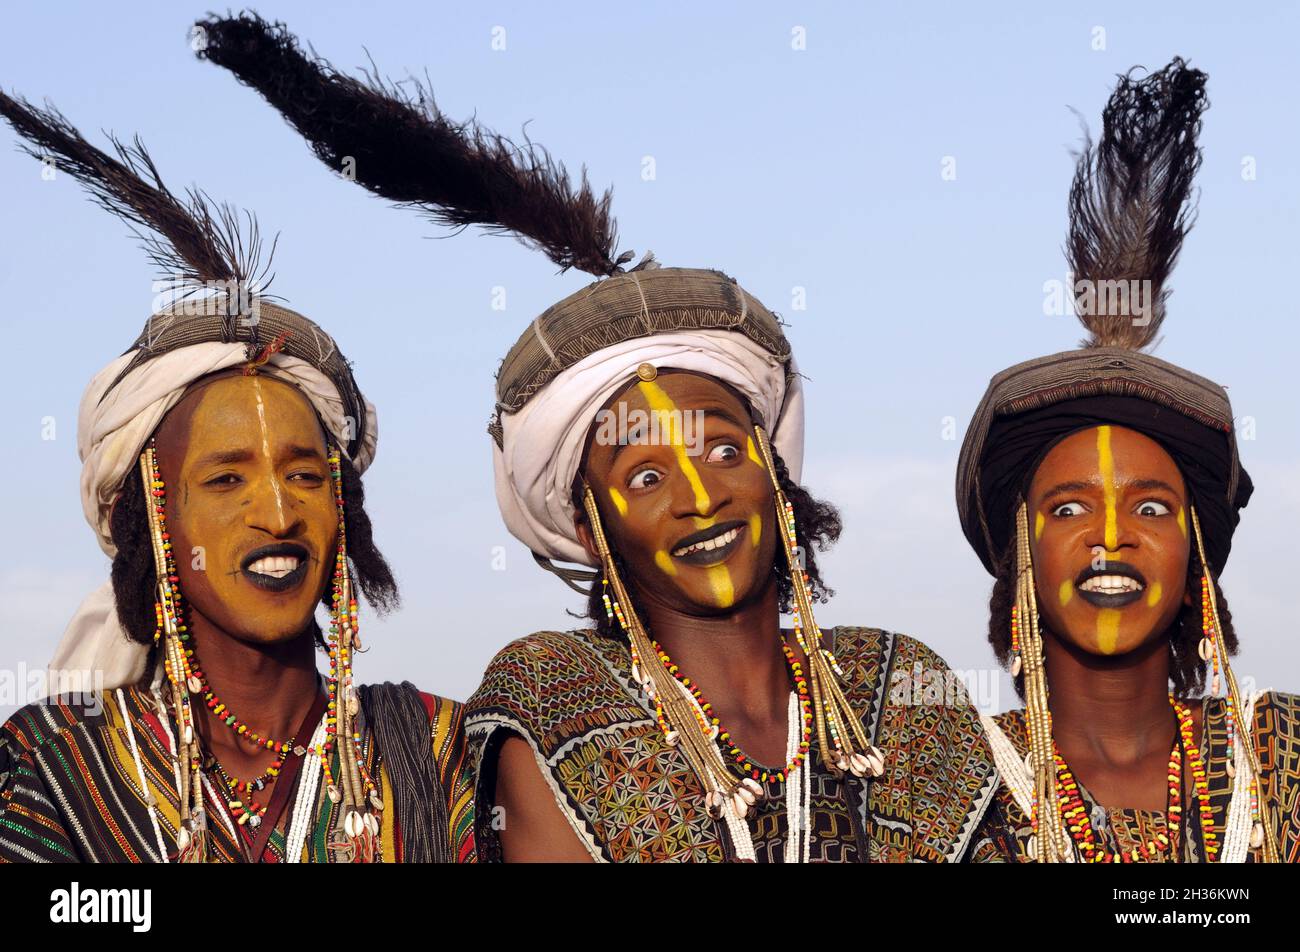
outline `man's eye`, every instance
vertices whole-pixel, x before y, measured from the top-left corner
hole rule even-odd
[[[239,481],[239,477],[235,474],[228,473],[217,476],[205,481],[204,485],[211,486],[219,486],[232,485]]]
[[[1162,516],[1170,513],[1170,508],[1163,503],[1156,500],[1146,500],[1139,504],[1136,510],[1139,515],[1148,516]]]
[[[1063,517],[1068,517],[1081,515],[1085,513],[1086,509],[1081,503],[1075,502],[1068,502],[1055,507],[1052,511],[1052,516]]]
[[[319,474],[312,472],[301,472],[292,474],[288,477],[292,480],[302,481],[317,485],[323,482],[324,477]]]
[[[661,478],[659,473],[652,469],[646,469],[635,474],[629,479],[628,484],[629,488],[634,489],[644,489],[649,488],[657,483]]]
[[[739,457],[739,448],[732,444],[722,443],[712,448],[706,458],[706,462],[725,462]]]

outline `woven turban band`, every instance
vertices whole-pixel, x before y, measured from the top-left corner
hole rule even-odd
[[[497,415],[516,412],[536,393],[567,368],[597,351],[638,337],[695,330],[725,330],[740,333],[782,361],[789,360],[790,346],[775,315],[725,274],[710,269],[658,268],[619,274],[591,284],[550,307],[535,320],[505,356],[497,376]],[[488,430],[500,448],[502,437],[499,421],[495,420]]]
[[[302,314],[263,299],[257,299],[257,339],[264,346],[283,334],[288,335],[280,352],[311,364],[334,384],[343,403],[345,417],[354,422],[353,438],[344,449],[354,460],[369,435],[365,401],[357,385],[348,362],[331,336]],[[152,315],[140,335],[126,352],[135,354],[105,391],[104,397],[136,368],[155,357],[191,345],[203,343],[249,343],[253,334],[249,316],[210,312],[222,309],[207,302],[194,302],[194,309],[201,313],[188,313],[179,308]]]

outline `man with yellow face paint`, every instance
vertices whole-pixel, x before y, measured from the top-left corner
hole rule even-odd
[[[814,551],[839,537],[839,514],[801,487],[803,394],[788,342],[775,315],[733,280],[714,270],[658,267],[650,255],[630,269],[631,253],[617,255],[608,201],[571,182],[539,146],[508,143],[486,129],[454,123],[438,113],[428,90],[409,102],[390,87],[361,83],[300,52],[285,28],[243,16],[204,20],[205,58],[231,70],[281,110],[327,163],[353,155],[359,183],[387,198],[420,205],[444,223],[481,223],[540,247],[562,268],[579,267],[599,279],[538,316],[507,355],[498,374],[493,439],[497,498],[508,528],[532,553],[582,594],[594,627],[571,632],[536,632],[507,646],[493,660],[469,705],[467,729],[477,763],[479,852],[493,860],[853,862],[962,860],[995,785],[991,759],[963,686],[930,650],[906,636],[858,626],[819,630],[811,605],[828,597]]]
[[[989,635],[999,660],[1008,665],[1027,708],[985,719],[1003,783],[978,836],[977,853],[989,859],[1095,862],[1295,861],[1300,858],[1300,817],[1291,809],[1300,779],[1300,697],[1242,689],[1227,663],[1238,642],[1218,580],[1230,551],[1232,536],[1253,487],[1238,458],[1231,405],[1222,386],[1142,352],[1153,343],[1164,319],[1165,283],[1190,223],[1188,197],[1201,154],[1196,141],[1205,104],[1205,75],[1179,61],[1142,79],[1123,76],[1104,113],[1102,139],[1080,157],[1070,198],[1069,256],[1078,295],[1075,307],[1090,336],[1083,349],[1031,360],[996,375],[968,430],[959,463],[957,497],[965,534],[994,578]]]
[[[111,156],[90,145],[61,115],[0,94],[0,113],[28,143],[32,156],[51,156],[107,207],[143,234],[154,261],[180,277],[177,303],[151,317],[137,341],[95,377],[82,400],[78,429],[84,511],[112,565],[112,580],[85,600],[69,626],[49,673],[58,701],[26,706],[0,729],[0,862],[368,862],[473,860],[472,809],[460,705],[405,685],[360,685],[351,669],[358,636],[358,592],[381,610],[397,605],[397,584],[373,540],[360,479],[376,450],[376,419],[333,339],[306,317],[259,297],[256,231],[240,236],[236,216],[193,191],[185,201],[166,190],[140,144]],[[317,648],[328,652],[329,676],[318,673]],[[318,606],[330,615],[326,632],[315,621]]]

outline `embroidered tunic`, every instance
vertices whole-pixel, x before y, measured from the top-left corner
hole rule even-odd
[[[1300,696],[1268,691],[1256,702],[1251,739],[1259,751],[1265,791],[1269,795],[1282,862],[1300,862]],[[999,784],[994,804],[983,820],[973,848],[973,859],[989,861],[1031,862],[1027,847],[1031,824],[1005,785]],[[1168,831],[1166,812],[1104,807],[1098,804],[1075,776],[1099,846],[1109,853],[1130,851],[1148,842],[1157,831]],[[1222,845],[1233,781],[1227,776],[1227,713],[1224,698],[1206,697],[1200,749],[1205,760],[1208,786],[1218,844]],[[1153,862],[1204,862],[1206,857],[1195,800],[1184,796],[1178,854],[1155,852]],[[1012,710],[994,718],[1022,758],[1029,752],[1024,710]],[[1249,861],[1257,861],[1260,850],[1251,850]]]
[[[169,713],[160,717],[152,692],[132,687],[94,696],[89,704],[45,703],[24,706],[0,730],[0,862],[155,862],[176,860],[179,807],[171,740],[176,730]],[[421,692],[418,696],[427,714],[433,788],[446,796],[445,809],[434,809],[433,816],[447,816],[447,830],[432,833],[444,861],[474,862],[471,785],[465,762],[461,704]],[[362,743],[367,765],[383,799],[377,860],[401,863],[405,855],[402,824],[415,818],[403,814],[401,791],[394,790],[388,765],[366,720],[363,702]],[[227,792],[217,771],[203,773],[209,861],[244,862],[252,838],[248,828],[231,822]],[[346,851],[330,844],[331,834],[342,827],[338,806],[330,801],[322,778],[313,809],[315,821],[303,847],[300,862],[346,862]],[[285,862],[285,832],[276,829],[259,861]],[[339,776],[337,747],[332,753],[332,775]],[[156,804],[156,828],[147,804]]]
[[[630,653],[625,639],[584,631],[536,633],[510,644],[491,662],[480,688],[467,703],[466,732],[476,770],[478,810],[476,839],[481,860],[500,860],[500,843],[492,824],[496,765],[501,742],[512,733],[530,745],[563,814],[594,860],[621,862],[704,862],[731,860],[735,854],[722,822],[711,819],[704,805],[705,793],[679,749],[666,745],[651,702],[632,678]],[[997,780],[978,717],[961,685],[932,651],[911,638],[869,628],[834,628],[833,649],[844,672],[845,693],[873,742],[885,752],[886,773],[878,779],[836,778],[822,767],[815,743],[810,755],[812,862],[951,861],[963,859]],[[787,829],[784,783],[770,779],[756,816],[748,818],[758,861],[781,861]],[[950,695],[923,693],[922,685],[948,683]]]

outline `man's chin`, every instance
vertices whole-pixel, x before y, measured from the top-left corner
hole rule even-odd
[[[304,637],[309,637],[316,631],[312,624],[312,615],[303,620],[267,620],[263,623],[253,623],[251,626],[247,620],[242,621],[241,628],[230,634],[238,640],[246,644],[263,647],[287,644]]]

